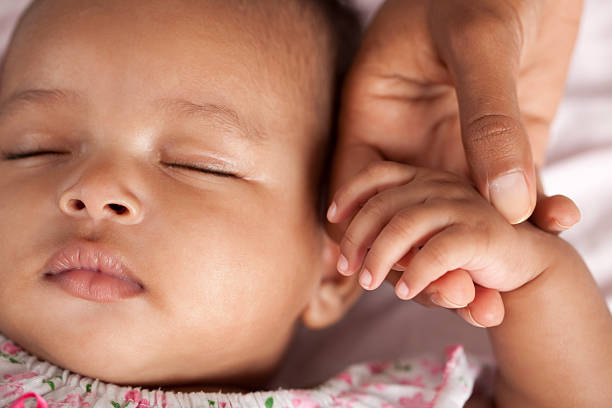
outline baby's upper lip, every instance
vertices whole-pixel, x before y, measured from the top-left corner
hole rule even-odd
[[[98,244],[83,242],[78,242],[66,246],[55,252],[45,265],[44,270],[44,275],[55,275],[69,270],[80,269],[84,269],[93,270],[125,280],[131,281],[143,287],[142,283],[122,261],[120,256],[110,251]]]

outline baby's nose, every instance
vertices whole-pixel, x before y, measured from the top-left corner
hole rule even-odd
[[[88,217],[95,220],[101,220],[105,219],[124,224],[137,224],[142,218],[142,204],[138,197],[126,187],[108,175],[84,175],[78,182],[61,194],[59,204],[61,211],[67,215],[80,218]]]

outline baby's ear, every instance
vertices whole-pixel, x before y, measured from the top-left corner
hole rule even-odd
[[[322,259],[323,259],[322,265],[324,269],[322,278],[318,288],[314,292],[312,297],[302,313],[301,317],[304,325],[311,329],[323,329],[333,324],[342,318],[345,314],[353,305],[362,293],[362,289],[358,281],[358,273],[348,277],[340,274],[336,268],[337,261],[340,254],[339,246],[324,232],[324,239]]]

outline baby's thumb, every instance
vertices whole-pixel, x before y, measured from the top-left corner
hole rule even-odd
[[[462,317],[467,322],[476,327],[491,327],[499,325],[503,322],[505,312],[502,298],[499,291],[482,287],[475,284],[475,296],[473,301],[466,307],[459,309],[454,309],[458,315]]]

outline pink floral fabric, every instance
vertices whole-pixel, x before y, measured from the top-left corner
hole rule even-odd
[[[0,407],[18,406],[27,408],[42,407],[33,396],[38,395],[44,400],[48,408],[82,407],[87,408],[169,408],[181,407],[222,408],[256,407],[269,408],[323,408],[327,407],[350,408],[372,407],[391,408],[462,408],[471,394],[476,380],[484,366],[481,360],[467,355],[461,345],[448,346],[445,355],[427,355],[390,361],[372,362],[352,365],[324,383],[311,389],[282,389],[242,394],[238,393],[170,392],[120,386],[75,374],[46,362],[39,360],[0,334]]]

